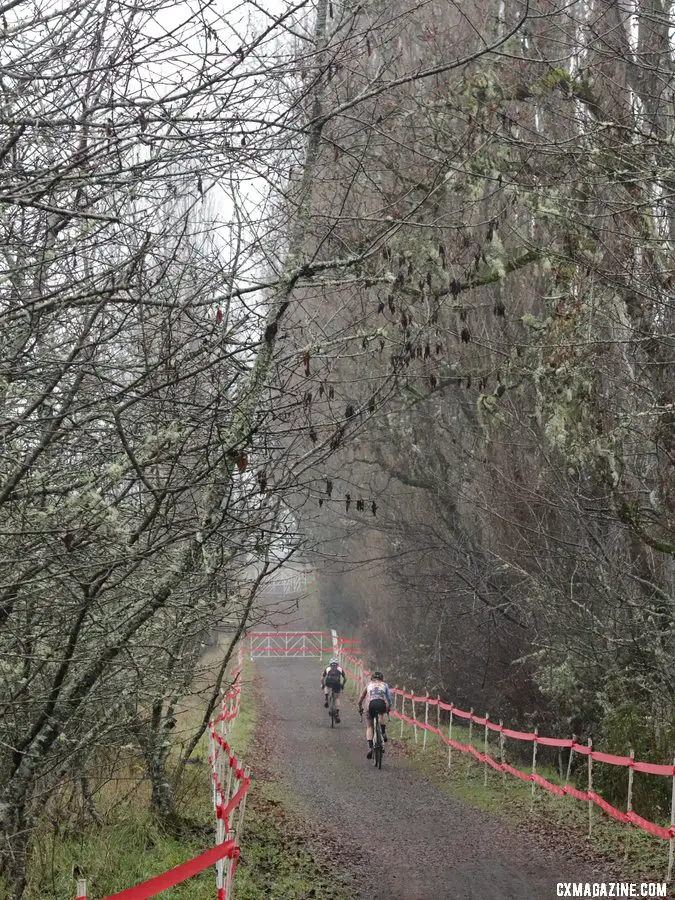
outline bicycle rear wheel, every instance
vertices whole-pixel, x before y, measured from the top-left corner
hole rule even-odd
[[[374,766],[380,770],[382,766],[383,748],[383,742],[381,728],[379,721],[379,717],[376,717],[374,723],[374,753],[373,751]]]
[[[331,723],[331,727],[332,729],[335,725],[337,713],[335,697],[335,693],[331,690],[329,700],[329,712]]]

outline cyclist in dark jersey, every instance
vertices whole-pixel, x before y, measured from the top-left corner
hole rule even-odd
[[[367,698],[366,717],[366,736],[368,747],[367,758],[371,760],[373,752],[373,717],[377,714],[380,718],[380,724],[383,740],[387,742],[386,727],[382,720],[383,713],[389,713],[391,706],[391,696],[389,686],[384,680],[382,672],[375,671],[364,688],[358,701],[359,713],[362,714],[364,701]]]
[[[325,697],[324,706],[328,707],[328,699],[329,691],[333,691],[335,698],[336,715],[335,719],[338,724],[340,721],[340,692],[343,690],[346,683],[346,674],[340,665],[338,659],[332,659],[329,664],[322,673],[321,680],[321,686]]]

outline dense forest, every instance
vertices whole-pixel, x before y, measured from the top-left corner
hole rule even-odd
[[[69,791],[86,807],[101,751],[136,747],[150,780],[152,811],[167,823],[175,816],[174,791],[219,697],[231,651],[267,581],[290,556],[313,560],[329,622],[363,636],[369,652],[400,681],[568,735],[591,735],[606,746],[666,762],[674,751],[675,619],[675,120],[673,12],[658,0],[470,3],[404,2],[246,4],[11,0],[0,7],[0,176],[2,264],[0,287],[0,870],[15,899],[23,894],[36,822]],[[178,764],[168,764],[176,709],[190,690],[214,622],[230,625],[232,643],[205,696],[204,724],[182,746]]]

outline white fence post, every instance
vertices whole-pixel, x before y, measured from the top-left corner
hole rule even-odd
[[[633,764],[635,756],[635,751],[631,747],[630,754],[631,763],[629,767],[628,776],[627,807],[627,813],[631,813],[632,809],[633,779],[634,775]],[[626,837],[625,858],[627,858],[629,850],[632,827],[632,825],[629,821],[627,824]]]
[[[452,746],[450,742],[452,741],[453,715],[453,708],[454,704],[451,702],[448,737],[449,744],[448,745],[448,771],[451,771],[452,765]]]
[[[418,740],[417,733],[417,724],[415,708],[415,703],[414,699],[411,700],[412,708],[412,718],[413,720],[414,738],[416,744]]]
[[[592,741],[589,737],[588,742],[589,753],[588,756],[588,793],[590,794],[593,790],[592,767]],[[588,838],[591,839],[592,835],[592,814],[593,802],[589,795],[588,806],[588,821],[589,825],[588,830]]]
[[[473,715],[474,711],[473,707],[470,708],[469,729],[469,746],[473,746],[472,745]],[[471,753],[469,753],[467,763],[467,777],[471,777],[470,776],[472,765],[473,757]]]
[[[429,697],[428,692],[425,692],[425,726],[423,738],[423,745],[422,749],[424,753],[426,751],[427,735],[428,718],[429,706]]]
[[[572,737],[572,745],[570,748],[570,754],[568,759],[568,763],[566,771],[565,785],[566,787],[569,783],[573,758],[574,749],[574,745],[576,742],[576,736],[573,732]]]
[[[246,795],[245,793],[238,805],[237,816],[237,822],[232,835],[228,834],[227,839],[233,839],[235,843],[235,847],[239,846],[239,840],[244,816],[246,801]],[[225,878],[224,891],[225,900],[230,900],[232,894],[234,867],[234,857],[230,857],[227,862],[227,870]],[[243,771],[244,778],[250,778],[250,770],[248,767]]]
[[[484,755],[487,756],[488,754],[488,724],[489,716],[487,712],[485,715],[486,722],[485,726],[484,741]],[[488,765],[486,761],[484,763],[484,786],[487,786],[488,774]]]
[[[669,857],[666,881],[669,885],[671,881],[673,873],[673,867],[675,856],[675,837],[671,837],[669,841]],[[675,829],[675,759],[673,759],[673,768],[674,766],[671,800],[671,829]]]
[[[215,772],[216,774],[216,756],[215,743],[210,726],[209,728],[208,737],[209,757],[211,769],[212,781],[212,799],[214,810],[215,811],[217,803],[217,790]]]
[[[537,745],[538,727],[535,727],[534,732],[532,763],[532,776],[536,775],[537,749]],[[530,812],[533,812],[534,807],[536,784],[533,777],[531,791],[531,803]]]
[[[505,757],[505,737],[503,733],[503,722],[500,718],[499,723],[500,730],[499,733],[499,740],[500,762],[503,766],[506,760]],[[502,773],[502,783],[504,784],[506,780],[506,772],[503,768]]]
[[[570,751],[566,770],[564,787],[566,788],[569,784],[571,773],[572,764],[573,762],[574,746],[576,742],[576,736],[573,732],[572,737],[572,746],[570,747]],[[561,825],[564,817],[565,809],[564,804],[561,804],[560,809],[559,823]]]
[[[86,879],[82,878],[78,878],[76,882],[76,896],[75,900],[86,900],[87,896],[87,886]]]
[[[404,696],[406,689],[404,685],[401,696],[401,710],[400,715],[403,716],[404,712],[405,696]],[[403,718],[401,718],[400,723],[400,730],[399,739],[403,737],[404,723]]]
[[[441,727],[441,716],[440,699],[440,695],[437,695],[437,728],[439,733],[438,738],[439,744],[443,745],[442,744],[442,737],[440,733]]]
[[[224,810],[229,802],[231,795],[232,777],[233,769],[228,760],[228,767],[226,783],[223,783],[223,760],[224,754],[219,745],[219,753],[217,770],[220,787],[220,812],[216,820],[215,841],[216,845],[222,844],[229,836],[226,830],[226,825],[224,817]],[[228,896],[228,878],[229,864],[227,867],[224,858],[216,861],[216,884],[218,895],[224,892],[224,897]],[[225,740],[227,732],[224,730],[221,736]]]

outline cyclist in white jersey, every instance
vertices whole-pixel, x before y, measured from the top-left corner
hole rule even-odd
[[[372,758],[373,748],[373,715],[379,715],[383,741],[387,742],[386,727],[382,720],[382,714],[389,713],[392,704],[389,686],[384,680],[383,672],[375,671],[363,690],[358,701],[359,713],[363,714],[364,700],[367,700],[366,713],[366,737],[368,745],[367,759]]]

